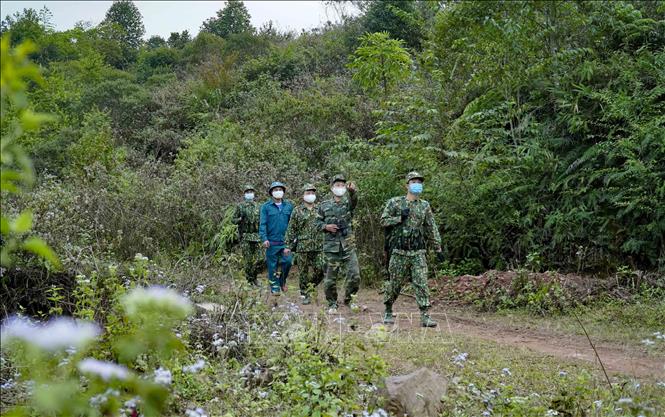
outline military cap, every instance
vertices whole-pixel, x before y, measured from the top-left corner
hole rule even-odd
[[[412,180],[415,179],[419,179],[423,181],[424,181],[424,177],[422,175],[415,171],[411,171],[413,172],[409,172],[406,176],[406,181],[407,183]]]
[[[268,189],[268,194],[270,194],[273,188],[280,187],[286,190],[286,187],[282,182],[278,181],[273,181]]]
[[[331,184],[333,184],[338,181],[346,182],[345,176],[341,174],[338,174],[334,176],[331,181]]]
[[[245,184],[243,190],[243,192],[248,191],[248,190],[255,191],[255,188],[250,184]]]
[[[303,192],[308,191],[316,191],[316,187],[312,184],[310,183],[306,183],[303,187]]]

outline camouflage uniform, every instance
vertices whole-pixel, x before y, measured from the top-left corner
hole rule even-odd
[[[386,313],[392,314],[392,305],[399,295],[403,285],[407,282],[411,282],[419,309],[423,315],[423,319],[428,318],[427,313],[429,306],[429,290],[427,284],[428,269],[426,259],[426,246],[428,245],[440,253],[441,248],[441,238],[429,204],[426,200],[417,199],[410,201],[404,196],[391,198],[386,204],[381,217],[381,223],[383,227],[390,228],[390,245],[392,250],[389,265],[390,280],[385,283],[384,302],[386,306]],[[416,173],[410,173],[407,177],[407,181],[414,178],[422,178]],[[402,213],[408,208],[408,216],[403,219]]]
[[[357,203],[357,196],[355,192],[349,190],[338,202],[333,198],[322,202],[319,206],[317,214],[317,225],[319,229],[324,231],[324,238],[323,249],[326,266],[324,285],[326,299],[330,307],[337,307],[337,280],[340,274],[346,275],[344,303],[349,304],[359,288],[360,277],[358,261],[355,248],[355,238],[352,227],[352,216]],[[324,227],[329,224],[336,224],[341,225],[343,230],[333,233],[327,232]],[[333,178],[332,183],[336,181],[342,181],[346,182],[343,176],[339,175]]]
[[[238,229],[243,260],[244,269],[247,280],[253,284],[257,284],[257,276],[260,272],[264,263],[264,252],[258,232],[259,225],[260,207],[259,203],[252,201],[245,201],[237,205],[232,221],[233,223],[238,225]],[[254,191],[253,187],[249,186],[245,187],[244,191],[250,190]]]
[[[323,247],[323,234],[317,226],[317,205],[313,205],[309,208],[304,202],[293,210],[286,234],[285,241],[286,247],[297,253],[297,262],[299,269],[299,285],[301,294],[308,300],[310,295],[319,283],[323,281],[324,267],[324,263],[322,251]],[[303,191],[315,191],[314,185],[308,184],[304,187]]]

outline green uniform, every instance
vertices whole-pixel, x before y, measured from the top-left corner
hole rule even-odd
[[[323,252],[326,265],[324,284],[326,299],[330,306],[337,306],[337,280],[340,275],[346,276],[345,294],[344,299],[345,304],[350,304],[352,297],[358,291],[360,279],[359,268],[352,225],[352,216],[357,203],[356,193],[350,191],[337,202],[334,198],[325,201],[319,205],[317,216],[317,227],[324,232]],[[325,226],[329,224],[336,224],[341,228],[335,234],[325,230]]]
[[[390,280],[385,284],[384,303],[390,308],[399,295],[404,284],[410,282],[414,290],[417,304],[422,313],[429,309],[429,292],[427,284],[427,278],[428,272],[426,260],[426,247],[429,246],[437,251],[441,251],[441,239],[429,202],[419,199],[410,201],[403,196],[390,199],[386,204],[381,217],[381,223],[383,227],[391,229],[389,238],[392,251],[390,258],[389,268]],[[408,208],[408,215],[404,220],[402,214]]]
[[[257,277],[265,263],[265,259],[264,250],[258,233],[260,213],[260,207],[259,203],[252,201],[246,201],[237,205],[233,218],[233,223],[238,225],[245,274],[248,281],[253,284],[257,282]]]
[[[308,296],[317,285],[323,280],[324,268],[324,262],[322,253],[323,245],[323,234],[317,226],[317,206],[308,207],[303,203],[294,209],[292,213],[286,234],[285,241],[286,247],[297,253],[296,259],[299,270],[299,281],[300,291],[303,296]]]

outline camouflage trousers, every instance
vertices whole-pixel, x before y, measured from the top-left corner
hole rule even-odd
[[[360,277],[358,261],[355,248],[347,251],[333,252],[324,252],[326,267],[324,281],[324,287],[326,299],[329,305],[337,304],[337,281],[340,275],[344,276],[346,280],[345,285],[345,289],[344,304],[350,304],[352,296],[356,294],[359,288]]]
[[[393,251],[389,265],[390,280],[385,282],[384,291],[384,304],[391,306],[398,297],[404,285],[408,282],[410,282],[414,291],[417,304],[421,311],[426,311],[429,307],[429,289],[427,283],[428,270],[425,251],[411,251],[399,252]]]
[[[325,262],[324,261],[322,252],[318,251],[314,252],[298,252],[296,256],[296,261],[298,266],[299,284],[301,295],[309,295],[313,293],[315,289],[323,280]]]
[[[243,265],[246,278],[249,283],[256,283],[258,274],[262,271],[265,262],[264,251],[261,242],[255,242],[242,240],[241,245],[241,249],[243,260]]]

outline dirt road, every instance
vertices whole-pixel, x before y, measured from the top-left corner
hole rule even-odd
[[[419,315],[414,299],[403,295],[397,302],[394,307],[398,320],[394,326],[386,326],[392,337],[408,337],[438,334],[448,334],[487,340],[510,348],[527,349],[541,354],[548,355],[568,361],[584,361],[598,364],[597,358],[587,339],[576,335],[558,333],[545,329],[522,328],[518,323],[499,323],[485,320],[481,317],[462,317],[449,306],[435,303],[430,314],[440,323],[437,329],[422,329],[419,325]],[[628,347],[615,345],[608,343],[596,343],[596,349],[608,373],[620,373],[642,378],[661,379],[665,377],[665,358],[653,358]],[[352,312],[347,306],[341,306],[335,315],[326,315],[326,320],[341,331],[367,331],[381,322],[383,311],[382,296],[372,289],[362,289],[358,296],[360,311]],[[287,296],[279,298],[279,304],[292,303],[299,306],[303,313],[312,316],[325,314],[325,304],[321,290],[317,301],[311,305],[302,306],[296,290],[292,288]]]

